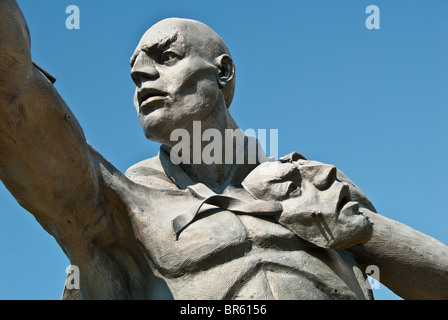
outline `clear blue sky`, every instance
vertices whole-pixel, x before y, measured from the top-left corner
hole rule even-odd
[[[143,32],[160,19],[173,16],[197,19],[211,26],[227,43],[237,67],[237,88],[231,111],[241,129],[279,129],[279,155],[297,151],[311,159],[333,164],[348,175],[368,196],[381,214],[404,223],[441,241],[448,245],[448,211],[445,203],[448,195],[447,143],[448,95],[448,2],[443,0],[363,0],[251,1],[156,1],[18,0],[31,30],[33,59],[57,78],[56,87],[81,123],[88,141],[121,171],[141,160],[157,155],[158,145],[145,139],[132,104],[134,86],[129,76],[129,59]],[[0,299],[60,299],[69,262],[53,238],[44,231],[31,215],[21,208],[1,184],[0,189]],[[72,4],[79,6],[81,22],[79,31],[65,28],[66,7]],[[366,7],[375,3],[380,9],[380,30],[369,30],[365,27]],[[378,299],[397,299],[383,286],[374,292]]]

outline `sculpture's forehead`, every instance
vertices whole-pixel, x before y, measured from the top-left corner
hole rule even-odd
[[[154,47],[163,50],[173,45],[182,51],[191,53],[194,52],[202,56],[206,54],[207,58],[211,53],[216,54],[212,49],[217,48],[221,50],[223,46],[222,41],[214,31],[204,24],[195,20],[179,18],[168,18],[157,23],[147,30],[140,40],[136,50],[131,60],[131,67],[140,51],[151,51]]]
[[[185,31],[185,27],[182,27],[183,23],[182,21],[171,21],[175,19],[166,19],[156,24],[147,30],[141,38],[138,45],[131,58],[130,63],[131,67],[132,67],[137,57],[141,51],[149,52],[154,49],[163,50],[173,45],[183,51],[188,51],[188,48],[194,46],[186,40]]]
[[[196,24],[198,23],[193,20],[173,18],[160,21],[147,30],[140,40],[140,45],[163,44],[167,42],[181,42],[187,44],[193,41],[195,37],[198,32]]]
[[[140,40],[139,47],[146,46],[150,46],[157,45],[159,46],[169,44],[175,42],[184,42],[184,37],[182,37],[180,33],[178,28],[173,27],[167,28],[156,28],[152,27],[147,31],[145,33]]]

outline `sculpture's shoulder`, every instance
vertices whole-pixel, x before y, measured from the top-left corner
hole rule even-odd
[[[141,161],[133,165],[126,170],[125,175],[126,177],[135,183],[143,185],[148,187],[159,188],[173,188],[174,186],[173,182],[170,179],[165,173],[160,161],[159,156],[156,156],[151,158]]]
[[[138,176],[142,174],[148,173],[152,171],[163,171],[163,169],[160,163],[159,157],[155,155],[155,157],[150,158],[139,162],[133,165],[126,170],[125,175],[129,178]]]

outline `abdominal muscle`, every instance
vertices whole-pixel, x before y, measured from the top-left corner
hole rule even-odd
[[[171,290],[174,299],[192,299],[229,300],[234,299],[251,300],[255,299],[268,300],[274,299],[279,300],[307,299],[311,300],[334,299],[372,299],[371,295],[364,285],[365,281],[360,270],[355,266],[341,266],[348,257],[333,251],[326,256],[330,259],[324,262],[318,261],[305,251],[289,252],[281,252],[270,249],[255,248],[249,254],[239,259],[233,260],[208,270],[188,274],[178,278],[167,279],[167,283]],[[333,261],[333,265],[326,265]]]

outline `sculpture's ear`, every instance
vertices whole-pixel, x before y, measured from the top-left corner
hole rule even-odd
[[[223,89],[228,83],[232,81],[235,75],[235,67],[232,59],[229,55],[225,54],[223,54],[215,59],[215,64],[218,68],[219,70],[218,79],[218,83],[221,89]]]

